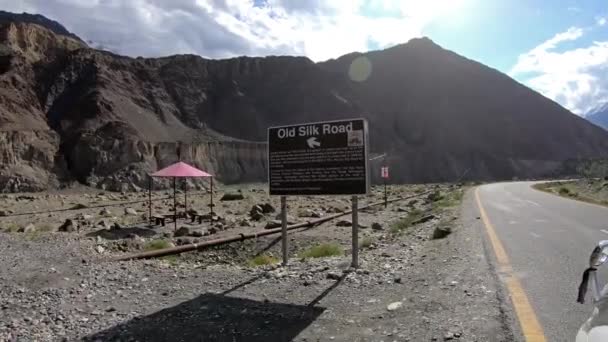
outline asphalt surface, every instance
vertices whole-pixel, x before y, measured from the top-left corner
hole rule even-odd
[[[608,239],[608,208],[576,201],[545,193],[532,188],[533,182],[515,182],[484,185],[478,188],[480,200],[510,259],[515,275],[519,278],[544,331],[548,341],[573,341],[577,331],[582,324],[590,315],[593,308],[588,292],[586,305],[576,303],[577,290],[582,273],[587,266],[589,255],[599,240]],[[605,271],[600,278],[608,281]]]

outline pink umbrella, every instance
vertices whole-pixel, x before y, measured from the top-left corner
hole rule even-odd
[[[153,177],[212,177],[212,175],[180,161],[156,172],[150,175]]]
[[[149,175],[152,177],[173,177],[174,199],[174,227],[176,230],[177,222],[176,199],[176,178],[205,177],[210,177],[211,181],[211,202],[210,206],[213,211],[213,176],[192,166],[180,161]],[[149,214],[151,220],[151,186],[152,182],[150,177],[149,190],[149,200],[150,198]],[[186,212],[187,210],[187,189],[185,189],[185,200]]]

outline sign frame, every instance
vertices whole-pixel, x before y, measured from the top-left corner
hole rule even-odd
[[[268,186],[269,192],[269,196],[355,196],[368,195],[370,192],[370,180],[371,176],[369,170],[369,124],[367,118],[346,118],[342,119],[337,119],[333,120],[309,122],[267,127],[267,160],[268,164],[267,175]],[[334,193],[330,194],[322,193],[308,193],[304,194],[298,193],[281,193],[279,194],[271,192],[271,183],[270,172],[271,174],[270,159],[271,150],[270,147],[270,136],[271,130],[312,125],[330,124],[340,122],[349,122],[358,121],[362,121],[363,125],[363,135],[364,142],[363,147],[364,151],[365,177],[365,192],[361,193]]]

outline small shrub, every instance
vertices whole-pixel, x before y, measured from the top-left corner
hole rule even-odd
[[[325,243],[326,244],[321,244],[311,247],[300,254],[300,258],[316,258],[343,255],[343,250],[341,246],[337,244]]]
[[[266,265],[270,265],[275,264],[279,262],[279,259],[271,255],[266,254],[262,254],[253,258],[248,261],[248,264],[250,267],[254,267]]]
[[[179,262],[179,257],[176,255],[170,255],[160,258],[165,261],[171,265],[177,265]]]
[[[393,223],[390,228],[390,232],[394,234],[395,234],[399,233],[408,228],[417,220],[419,220],[423,215],[423,213],[419,210],[415,209],[411,211],[410,211],[407,216]]]
[[[427,196],[427,199],[432,202],[436,202],[442,199],[443,199],[443,197],[440,192],[441,191],[435,191],[431,193]]]
[[[570,194],[570,190],[568,188],[564,187],[560,187],[558,191],[560,195],[568,195]]]
[[[170,242],[167,240],[158,239],[160,240],[152,240],[148,242],[144,245],[144,250],[148,251],[168,248],[172,246]]]
[[[18,231],[20,228],[20,226],[15,223],[9,223],[4,226],[4,231],[7,232],[18,232]]]
[[[364,237],[359,243],[359,249],[368,248],[373,244],[373,238],[369,237]]]

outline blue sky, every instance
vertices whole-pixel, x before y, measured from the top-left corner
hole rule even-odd
[[[597,18],[608,16],[608,1],[593,0],[571,1],[527,0],[512,0],[508,1],[478,1],[468,14],[459,13],[451,17],[436,21],[424,29],[424,33],[440,45],[505,72],[509,71],[516,63],[519,55],[530,50],[558,33],[566,31],[569,27],[595,27]],[[594,40],[608,40],[608,30],[598,27],[578,41],[563,45],[560,49],[570,49],[590,44]]]
[[[224,58],[243,55],[257,56],[274,55],[304,55],[315,61],[327,60],[350,52],[384,48],[407,42],[410,38],[426,36],[445,48],[499,70],[556,101],[577,114],[583,114],[596,106],[608,101],[608,0],[351,0],[19,0],[0,0],[0,9],[19,12],[39,13],[56,20],[94,46],[131,56],[159,56],[184,53],[192,53],[211,58]]]

